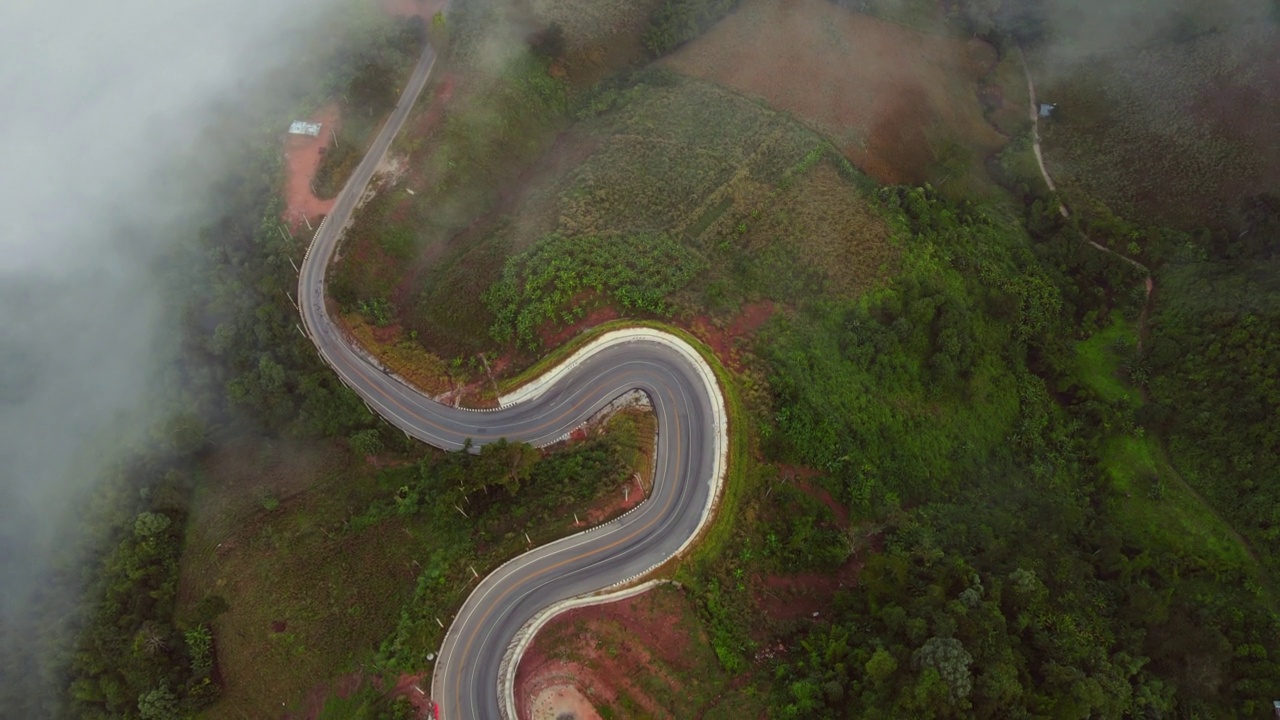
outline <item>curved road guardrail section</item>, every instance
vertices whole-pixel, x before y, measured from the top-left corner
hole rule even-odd
[[[325,272],[343,232],[375,172],[426,83],[437,56],[427,46],[396,107],[338,197],[332,211],[317,230],[299,270],[299,305],[305,332],[329,367],[378,414],[411,436],[441,449],[458,450],[471,438],[476,447],[503,437],[541,447],[558,441],[621,395],[639,389],[652,400],[659,430],[655,452],[653,489],[649,499],[618,519],[527,552],[485,577],[466,601],[447,632],[436,666],[431,689],[442,719],[469,718],[515,720],[513,669],[535,630],[571,602],[641,576],[687,548],[710,517],[725,471],[727,440],[724,399],[708,364],[690,345],[669,334],[650,329],[620,330],[599,337],[553,370],[503,400],[501,408],[481,412],[441,405],[397,378],[352,344],[327,314]]]

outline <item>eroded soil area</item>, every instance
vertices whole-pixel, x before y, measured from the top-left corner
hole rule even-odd
[[[745,339],[755,333],[774,313],[776,306],[770,300],[743,305],[738,314],[726,322],[719,322],[707,317],[697,317],[690,323],[689,330],[713,349],[720,360],[734,370],[742,370],[744,346]]]

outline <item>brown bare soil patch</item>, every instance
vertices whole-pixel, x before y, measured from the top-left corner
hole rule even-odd
[[[433,718],[433,704],[429,697],[427,690],[431,682],[431,676],[429,672],[421,672],[413,674],[403,674],[397,680],[390,693],[391,699],[402,696],[407,698],[413,707],[417,718]]]
[[[612,72],[645,57],[645,52],[640,39],[652,11],[661,4],[661,0],[532,0],[532,7],[538,20],[545,25],[557,24],[564,30],[566,43],[564,71],[577,84],[590,85]]]
[[[551,685],[541,689],[533,699],[529,717],[533,720],[600,720],[601,717],[587,698],[572,685]]]
[[[603,605],[572,610],[552,620],[533,640],[519,665],[516,678],[517,704],[521,720],[548,717],[534,712],[538,697],[553,688],[572,687],[597,708],[627,708],[631,716],[672,717],[695,717],[712,702],[715,694],[725,684],[708,644],[681,590],[666,585],[629,599]]]
[[[306,120],[321,123],[321,134],[317,137],[287,134],[285,138],[284,146],[286,172],[285,193],[286,207],[282,214],[282,220],[294,229],[329,213],[335,200],[321,200],[314,195],[311,184],[325,151],[331,144],[340,122],[340,110],[338,104],[330,102]]]
[[[742,370],[741,345],[740,341],[760,328],[774,313],[776,307],[770,300],[743,305],[738,314],[727,323],[718,323],[709,318],[699,317],[692,321],[689,328],[694,335],[710,346],[721,360],[735,370]]]
[[[755,596],[759,607],[769,619],[778,622],[803,619],[822,620],[822,615],[830,606],[837,591],[855,586],[858,574],[865,564],[865,558],[854,555],[834,573],[809,572],[783,575],[770,575],[761,577],[755,587]]]
[[[777,109],[788,111],[832,139],[855,164],[882,183],[916,183],[924,181],[937,144],[954,139],[983,157],[1002,145],[1000,136],[986,122],[976,96],[978,82],[990,60],[988,51],[971,48],[965,41],[927,34],[865,15],[849,12],[823,0],[749,0],[707,33],[663,61],[671,68],[761,98]]]
[[[849,510],[841,503],[826,489],[817,484],[815,480],[821,473],[805,466],[779,464],[779,478],[785,481],[792,482],[797,489],[821,502],[830,509],[841,527],[847,527],[849,523]]]
[[[331,682],[318,683],[309,690],[296,711],[283,715],[284,720],[318,720],[327,701],[333,697],[348,699],[367,682],[380,691],[385,688],[386,682],[381,678],[371,678],[360,672],[352,672],[338,677]],[[387,694],[387,699],[392,700],[400,696],[407,697],[414,710],[414,718],[432,718],[433,705],[424,688],[430,681],[429,673],[424,672],[414,674],[404,674],[400,676]]]
[[[332,696],[343,698],[348,698],[359,689],[364,681],[364,673],[355,672],[340,676],[331,682],[317,684],[308,691],[296,712],[283,714],[284,720],[316,720],[320,715],[327,699]]]

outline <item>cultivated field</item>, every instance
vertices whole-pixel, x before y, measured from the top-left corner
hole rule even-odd
[[[483,293],[503,332],[518,329],[521,340],[530,340],[537,329],[574,321],[595,304],[611,301],[640,312],[667,312],[673,306],[698,312],[731,313],[742,303],[765,299],[792,305],[820,296],[840,297],[864,290],[893,271],[896,255],[887,227],[862,195],[868,182],[822,139],[785,115],[723,88],[659,71],[606,98],[612,109],[577,124],[531,177],[537,179],[513,193],[486,234],[442,260],[442,267],[462,265],[483,276],[498,276],[497,292]],[[439,301],[472,306],[479,300],[473,280],[441,271],[423,291],[419,312],[430,313]],[[620,251],[638,272],[624,276],[615,271]],[[576,257],[573,264],[551,262],[568,252]]]
[[[790,113],[832,139],[846,156],[875,179],[885,183],[943,182],[958,169],[981,174],[980,160],[1002,146],[1002,139],[984,118],[977,96],[978,82],[992,53],[988,45],[924,33],[865,15],[851,13],[822,0],[747,0],[716,27],[663,62],[667,67],[765,100],[770,106]]]

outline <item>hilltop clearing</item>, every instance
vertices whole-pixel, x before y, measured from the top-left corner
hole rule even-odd
[[[976,162],[999,148],[1004,141],[984,117],[977,97],[978,83],[996,53],[985,43],[926,33],[840,8],[823,0],[803,0],[781,3],[764,0],[747,0],[715,27],[662,62],[667,67],[762,99],[771,106],[791,114],[832,139],[843,154],[880,183],[955,182],[971,171],[984,191],[993,190]]]

